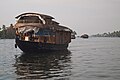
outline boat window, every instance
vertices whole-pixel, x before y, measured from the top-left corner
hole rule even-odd
[[[24,16],[20,17],[20,19],[18,21],[18,23],[42,23],[42,20],[37,16]]]
[[[49,35],[55,35],[55,34],[52,30],[46,29],[41,29],[35,34],[38,35],[42,35],[40,36]]]

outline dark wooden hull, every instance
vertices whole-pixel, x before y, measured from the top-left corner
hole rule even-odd
[[[90,37],[86,34],[85,34],[80,37],[82,38],[88,38]]]
[[[58,44],[44,43],[34,42],[26,41],[22,41],[18,39],[16,39],[16,44],[23,52],[28,53],[41,52],[55,51],[62,50],[67,50],[68,44]]]

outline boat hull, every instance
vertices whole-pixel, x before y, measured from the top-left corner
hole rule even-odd
[[[27,53],[31,53],[32,51],[32,53],[37,52],[41,52],[54,51],[63,50],[67,50],[68,44],[56,44],[46,43],[32,42],[28,41],[24,41],[17,39],[16,40],[16,44],[23,52]]]

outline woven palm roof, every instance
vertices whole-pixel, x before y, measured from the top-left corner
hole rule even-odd
[[[36,15],[37,17],[37,15],[44,19],[54,19],[54,17],[47,15],[36,13],[23,13],[15,17],[17,19],[22,16],[25,16],[30,15],[28,16],[32,15],[30,16],[34,15],[32,16]]]

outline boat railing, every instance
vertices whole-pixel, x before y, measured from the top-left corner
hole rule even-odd
[[[22,35],[24,36],[20,36],[19,39],[23,41],[38,42],[45,43],[55,43],[55,36],[42,36],[32,35],[34,36],[26,35],[28,36]]]

